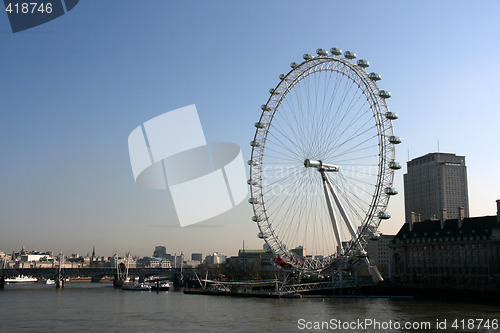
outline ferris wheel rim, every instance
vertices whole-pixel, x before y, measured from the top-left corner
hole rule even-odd
[[[388,163],[395,161],[394,145],[389,141],[388,137],[394,137],[394,132],[391,119],[384,118],[383,111],[389,112],[385,99],[381,95],[381,91],[375,81],[370,79],[369,74],[361,67],[344,58],[332,55],[321,55],[306,60],[299,64],[292,63],[292,69],[285,75],[280,76],[280,81],[275,88],[271,89],[271,94],[265,105],[262,106],[262,111],[252,143],[252,151],[250,163],[250,175],[249,184],[251,188],[251,196],[250,200],[255,214],[253,218],[257,224],[261,235],[276,257],[292,267],[307,270],[320,270],[326,268],[339,258],[333,253],[321,261],[302,258],[300,262],[284,245],[276,233],[270,221],[264,201],[265,196],[263,192],[262,175],[264,152],[266,147],[267,137],[276,113],[282,103],[293,88],[307,77],[322,71],[329,71],[348,76],[355,83],[370,103],[370,107],[376,120],[377,135],[379,142],[379,167],[376,190],[366,216],[356,237],[351,238],[351,244],[361,244],[366,245],[368,232],[372,232],[378,228],[387,208],[389,195],[384,195],[383,190],[384,186],[392,187],[393,179],[393,169],[388,167]],[[327,67],[333,64],[338,67]],[[352,245],[347,252],[351,252]]]

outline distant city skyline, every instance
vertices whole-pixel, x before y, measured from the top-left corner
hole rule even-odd
[[[405,221],[403,188],[404,162],[437,150],[453,152],[467,157],[470,216],[495,215],[491,202],[499,198],[500,175],[493,167],[500,164],[498,145],[489,133],[496,133],[500,119],[500,96],[497,91],[500,68],[491,64],[500,52],[498,40],[500,3],[496,1],[413,1],[357,2],[317,1],[312,4],[296,1],[244,1],[176,2],[152,0],[147,2],[129,1],[118,7],[114,2],[80,1],[77,8],[46,24],[13,34],[5,14],[0,17],[0,41],[4,48],[0,108],[3,117],[1,125],[0,252],[22,248],[85,253],[95,245],[97,253],[130,252],[148,256],[156,245],[165,245],[169,253],[223,253],[234,256],[245,241],[245,248],[260,249],[264,243],[257,237],[258,229],[252,221],[252,210],[246,200],[231,210],[200,224],[180,228],[170,193],[140,189],[135,185],[128,154],[127,139],[130,132],[146,120],[182,106],[196,104],[207,142],[234,142],[240,146],[244,160],[249,159],[255,127],[261,113],[260,107],[269,97],[269,89],[277,85],[279,75],[290,71],[290,62],[301,61],[303,53],[313,53],[317,48],[350,50],[370,62],[370,70],[381,74],[380,88],[390,91],[389,109],[399,115],[394,132],[403,140],[396,150],[396,158],[403,168],[396,173],[394,186],[400,193],[391,198],[388,208],[392,218],[382,223],[380,231],[386,234],[395,234]]]
[[[140,258],[141,257],[159,258],[170,259],[170,257],[175,257],[182,258],[186,261],[190,260],[203,262],[205,257],[216,254],[225,254],[219,251],[216,251],[212,253],[201,253],[197,252],[189,253],[182,252],[184,251],[168,253],[165,246],[155,246],[149,255],[140,255],[133,253],[119,253],[115,252],[111,253],[99,253],[93,246],[90,251],[79,253],[74,251],[67,253],[56,252],[49,249],[31,249],[24,247],[20,249],[13,249],[5,251],[0,249],[0,258],[7,256],[12,256],[12,254],[20,254],[25,253],[31,255],[38,260],[42,257],[46,256],[55,257],[62,255],[66,258],[77,258],[81,257],[94,258],[106,258],[115,256],[119,258],[123,258],[128,256]],[[238,249],[236,253],[237,254],[243,250]]]

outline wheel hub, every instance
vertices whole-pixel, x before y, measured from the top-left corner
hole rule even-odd
[[[323,163],[321,160],[315,161],[316,160],[305,159],[304,164],[305,168],[310,167],[317,168],[319,172],[320,171],[329,172],[338,172],[340,167],[336,165]]]

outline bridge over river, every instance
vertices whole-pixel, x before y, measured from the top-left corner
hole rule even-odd
[[[124,276],[123,272],[118,273],[116,267],[103,267],[67,268],[59,269],[59,267],[52,268],[5,268],[1,270],[0,277],[0,288],[4,288],[6,278],[14,278],[18,276],[25,276],[34,277],[43,280],[49,279],[58,280],[69,278],[91,278],[91,282],[98,282],[105,277],[114,278],[115,280],[120,279]],[[132,278],[137,277],[141,280],[153,276],[160,279],[167,279],[175,281],[180,280],[185,276],[189,276],[194,275],[194,269],[190,268],[161,268],[128,268],[128,276]]]

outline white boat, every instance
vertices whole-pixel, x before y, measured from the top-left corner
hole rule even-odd
[[[30,277],[22,275],[18,275],[17,277],[11,278],[6,278],[5,281],[7,283],[23,283],[32,282],[36,282],[38,281],[37,278]]]
[[[151,290],[151,286],[145,283],[124,283],[122,286],[122,290],[137,291],[149,291]]]
[[[170,287],[170,285],[167,281],[166,283],[161,283],[160,282],[159,287],[157,283],[152,283],[150,284],[151,290],[156,291],[158,288],[158,291],[169,291]]]
[[[46,284],[51,285],[55,284],[55,280],[49,279],[48,278],[45,282]]]

